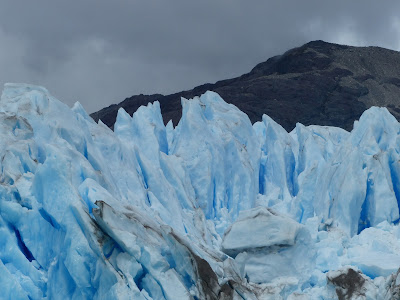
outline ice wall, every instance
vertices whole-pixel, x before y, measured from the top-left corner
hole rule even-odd
[[[247,116],[212,92],[190,100],[182,99],[183,117],[175,129],[171,123],[164,127],[158,101],[142,107],[132,116],[120,109],[113,132],[100,121],[97,125],[78,102],[72,109],[53,98],[43,87],[20,84],[6,84],[0,102],[0,282],[4,299],[294,299],[298,297],[335,297],[338,289],[346,290],[340,278],[357,277],[361,294],[388,297],[397,291],[395,271],[400,267],[399,215],[400,178],[400,125],[385,108],[372,108],[365,112],[350,133],[338,128],[298,125],[290,134],[267,116],[252,126]]]

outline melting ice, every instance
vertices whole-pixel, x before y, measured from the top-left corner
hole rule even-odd
[[[158,101],[141,108],[131,116],[120,108],[113,132],[101,122],[95,123],[78,102],[71,109],[54,98],[42,87],[20,84],[6,84],[0,102],[0,282],[2,299],[332,299],[339,297],[365,299],[392,299],[400,295],[400,239],[399,214],[400,188],[400,125],[387,109],[374,107],[366,111],[355,124],[352,132],[330,127],[298,125],[289,133],[267,116],[252,126],[247,116],[233,105],[225,103],[216,93],[210,92],[190,100],[182,99],[183,116],[175,128],[171,122],[164,126]]]

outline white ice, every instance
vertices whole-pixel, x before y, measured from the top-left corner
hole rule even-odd
[[[362,290],[367,299],[389,299],[399,291],[400,243],[399,210],[400,188],[400,123],[384,108],[371,108],[364,113],[351,132],[324,126],[304,126],[299,124],[289,133],[267,116],[252,126],[247,116],[212,92],[190,100],[182,99],[183,115],[175,129],[171,122],[164,126],[159,103],[155,102],[139,109],[132,117],[120,108],[113,132],[101,122],[95,123],[79,103],[70,108],[58,101],[45,88],[23,84],[6,84],[0,102],[0,279],[2,298],[11,299],[203,299],[228,295],[250,299],[333,299],[339,287],[332,284],[332,278],[348,273],[350,268],[363,278]]]

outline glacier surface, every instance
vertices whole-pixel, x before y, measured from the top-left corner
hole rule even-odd
[[[212,91],[190,100],[182,99],[183,113],[178,125],[164,125],[158,101],[141,108],[131,116],[120,108],[113,132],[101,122],[95,123],[78,102],[71,109],[51,96],[45,88],[23,84],[6,84],[0,100],[0,275],[1,299],[336,299],[393,299],[400,296],[400,233],[399,218],[400,184],[400,125],[387,109],[374,107],[366,111],[354,125],[352,132],[330,127],[298,125],[289,133],[267,116],[253,125],[245,114]]]

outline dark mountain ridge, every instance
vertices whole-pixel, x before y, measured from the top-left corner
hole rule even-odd
[[[395,117],[400,121],[400,52],[377,47],[357,47],[334,44],[321,41],[314,41],[290,50],[281,55],[273,57],[264,62],[257,65],[248,73],[236,78],[219,81],[214,84],[204,84],[190,90],[168,95],[155,94],[151,95],[136,95],[96,112],[91,115],[96,121],[100,119],[109,127],[113,127],[118,110],[121,106],[130,114],[134,113],[140,106],[158,100],[160,103],[164,121],[167,122],[172,119],[175,125],[179,122],[181,115],[180,97],[192,98],[210,90],[217,92],[227,102],[235,105],[249,116],[252,122],[260,121],[263,114],[267,114],[289,131],[293,129],[296,123],[336,126],[348,130],[352,129],[354,120],[358,119],[364,110],[372,106],[386,106]]]

